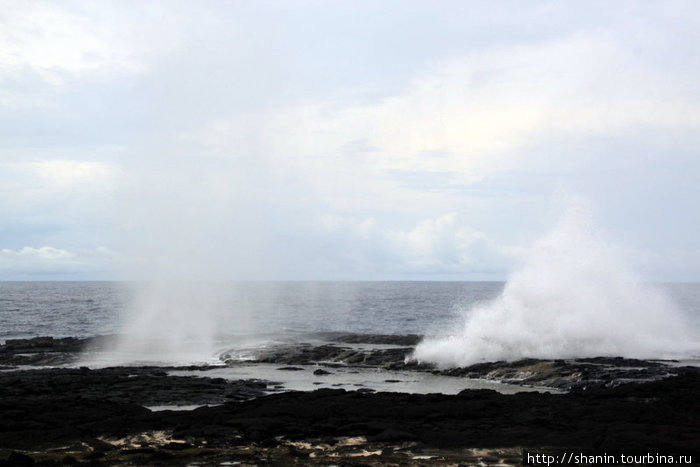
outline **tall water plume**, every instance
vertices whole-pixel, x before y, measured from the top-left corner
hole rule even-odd
[[[463,324],[449,337],[426,339],[417,346],[413,358],[443,366],[463,366],[483,361],[512,360],[526,357],[547,358],[591,357],[604,355],[638,358],[661,358],[682,355],[692,347],[682,311],[658,288],[642,282],[624,263],[617,249],[606,242],[595,232],[588,209],[578,202],[566,214],[553,231],[536,243],[529,253],[523,266],[511,275],[500,296],[494,300],[466,311]]]
[[[121,234],[124,249],[132,255],[127,275],[136,279],[132,286],[131,302],[123,316],[121,336],[112,350],[112,360],[121,363],[142,363],[151,362],[181,364],[206,362],[216,359],[216,342],[218,337],[237,323],[241,329],[246,328],[247,310],[231,302],[227,281],[263,277],[267,253],[263,215],[274,216],[258,183],[273,181],[264,178],[254,167],[253,155],[248,158],[220,155],[193,155],[171,152],[166,155],[156,155],[155,151],[133,165],[129,186],[124,188],[123,212],[124,224]]]
[[[121,336],[112,352],[112,359],[121,363],[166,363],[175,364],[207,362],[215,356],[214,340],[216,335],[215,305],[207,294],[193,283],[183,282],[160,281],[156,282],[141,283],[134,291],[131,304],[125,317]]]

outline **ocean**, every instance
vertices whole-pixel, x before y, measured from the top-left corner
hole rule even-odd
[[[446,331],[458,318],[462,311],[477,303],[492,299],[500,293],[504,284],[497,282],[221,282],[190,284],[187,291],[213,298],[206,304],[216,308],[220,334],[236,335],[260,333],[291,333],[340,332],[390,334],[421,334]],[[130,326],[124,317],[128,310],[139,315],[139,310],[133,310],[145,290],[150,290],[149,284],[124,282],[0,282],[0,340],[48,335],[55,337],[85,337],[120,333]],[[190,313],[201,313],[201,299]]]
[[[468,311],[499,296],[505,284],[501,282],[227,282],[190,284],[184,293],[195,293],[210,298],[206,301],[198,300],[185,314],[209,314],[202,306],[216,307],[217,333],[221,335],[276,334],[298,334],[322,332],[347,332],[351,333],[445,335],[459,327]],[[56,337],[76,336],[81,337],[123,333],[129,326],[128,317],[148,313],[136,307],[153,307],[154,296],[148,304],[138,300],[150,288],[149,284],[125,282],[0,282],[0,342],[10,339],[49,335]],[[686,315],[695,336],[700,335],[700,284],[694,283],[657,284]],[[166,308],[159,319],[168,321],[168,312]]]
[[[187,366],[207,365],[206,376],[233,380],[254,378],[275,381],[286,389],[311,390],[319,387],[364,387],[379,391],[455,394],[466,388],[494,389],[506,393],[526,390],[521,386],[402,370],[381,370],[377,368],[336,368],[321,381],[305,372],[280,371],[280,363],[251,363],[263,352],[292,344],[290,356],[304,346],[337,345],[365,353],[397,346],[364,342],[356,345],[336,340],[336,333],[404,336],[412,334],[427,336],[415,349],[415,359],[445,367],[465,366],[480,361],[515,360],[525,357],[548,358],[588,357],[604,355],[637,358],[678,358],[679,364],[700,365],[700,284],[657,284],[649,295],[649,285],[638,289],[643,299],[612,297],[581,297],[575,292],[545,295],[500,282],[216,282],[167,284],[124,282],[0,282],[0,341],[41,336],[65,337],[120,336],[112,347],[91,350],[73,365],[95,368],[125,365]],[[685,323],[670,322],[668,327],[652,319],[660,314],[648,307],[651,302],[668,306],[669,321],[678,320],[677,310],[683,310]],[[617,316],[603,316],[616,311],[607,309],[590,314],[588,305],[613,302],[625,309]],[[668,344],[666,331],[690,330],[691,350],[686,350],[687,335]],[[629,320],[629,329],[619,329],[621,321],[639,306],[638,319]],[[664,352],[678,341],[684,343],[681,354],[668,355]],[[658,293],[669,299],[657,303]],[[200,374],[188,369],[181,374]],[[567,303],[574,298],[582,302]]]

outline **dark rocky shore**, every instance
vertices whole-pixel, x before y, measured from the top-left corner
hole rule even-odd
[[[508,396],[487,390],[466,390],[457,395],[384,393],[322,389],[311,392],[281,392],[276,382],[256,380],[227,381],[223,379],[170,375],[170,368],[143,367],[83,368],[30,368],[25,365],[54,365],[71,362],[82,347],[98,345],[99,340],[41,338],[11,341],[0,347],[0,364],[10,369],[0,372],[0,465],[229,465],[236,462],[253,465],[520,465],[522,448],[537,449],[555,447],[581,450],[694,454],[700,452],[700,369],[691,367],[672,367],[662,363],[609,358],[562,361],[531,360],[482,364],[460,369],[438,370],[403,361],[418,338],[379,336],[331,335],[328,344],[298,344],[266,350],[259,360],[274,363],[332,369],[334,365],[359,365],[441,372],[460,378],[489,378],[569,390],[565,393],[520,393]],[[199,405],[197,409],[152,411],[145,407],[164,404]],[[350,346],[365,343],[396,346],[366,349]]]

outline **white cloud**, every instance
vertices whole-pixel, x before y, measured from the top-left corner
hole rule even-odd
[[[2,0],[0,7],[0,79],[18,76],[27,71],[35,73],[52,85],[61,85],[75,76],[100,78],[147,72],[153,57],[166,54],[180,44],[184,37],[180,25],[189,19],[179,13],[179,8],[161,9],[155,3],[148,5],[123,2],[101,2],[97,3],[65,1],[59,2],[41,0],[30,2],[15,0]]]
[[[30,258],[45,260],[53,260],[69,258],[75,256],[68,251],[47,246],[39,248],[25,247],[19,250],[4,249],[0,250],[0,254],[5,259]]]
[[[688,91],[693,88],[694,76],[669,75],[647,63],[642,63],[620,39],[607,33],[592,33],[567,38],[550,43],[489,49],[451,59],[415,78],[400,94],[369,106],[351,106],[338,113],[338,126],[349,130],[354,138],[364,137],[377,150],[373,162],[378,170],[394,169],[426,171],[448,170],[454,172],[461,183],[478,181],[482,175],[518,164],[517,152],[552,138],[618,134],[622,131],[655,127],[674,127],[697,128],[700,124],[700,99],[690,97]],[[437,152],[444,157],[429,157]]]
[[[119,164],[102,161],[90,161],[63,159],[46,159],[30,161],[0,161],[0,201],[7,216],[11,212],[14,219],[21,218],[42,217],[53,211],[58,222],[71,221],[60,217],[69,218],[78,214],[82,217],[103,217],[124,178],[124,174]]]
[[[550,197],[569,172],[583,177],[582,183],[597,187],[604,156],[561,146],[561,140],[571,144],[589,138],[619,137],[621,144],[640,133],[671,128],[694,132],[700,124],[700,101],[689,97],[696,69],[670,75],[638,54],[623,35],[598,28],[534,44],[485,47],[447,59],[419,71],[392,94],[368,100],[360,88],[268,110],[218,115],[180,133],[177,151],[198,153],[198,166],[225,173],[247,173],[271,194],[267,199],[256,189],[235,198],[256,199],[260,211],[276,217],[283,211],[301,222],[319,223],[324,231],[344,239],[339,261],[355,261],[358,268],[389,270],[459,272],[507,270],[521,250],[545,229],[543,200],[529,204],[530,197]],[[477,190],[500,190],[499,180],[518,196],[495,202]],[[613,163],[625,168],[644,156],[631,151],[620,153]],[[265,228],[287,229],[273,221]],[[478,186],[474,194],[465,191]]]
[[[154,2],[5,2],[0,10],[0,80],[11,85],[0,88],[0,104],[8,104],[7,151],[37,149],[30,157],[0,158],[0,209],[10,222],[66,232],[60,240],[38,236],[25,244],[60,244],[78,229],[97,231],[90,223],[99,216],[113,216],[112,222],[102,222],[102,239],[112,234],[104,227],[122,223],[143,251],[177,261],[218,255],[222,271],[232,262],[247,270],[269,259],[259,251],[274,249],[272,238],[284,237],[285,250],[299,249],[325,232],[340,261],[355,258],[368,270],[450,271],[505,268],[517,252],[502,245],[522,246],[539,233],[521,230],[541,226],[543,199],[566,177],[604,200],[618,199],[620,177],[613,174],[605,186],[599,168],[617,164],[620,171],[637,162],[649,165],[648,173],[629,182],[629,199],[654,182],[663,157],[650,157],[639,137],[668,130],[658,138],[658,147],[671,147],[671,139],[690,152],[700,123],[697,66],[681,26],[696,22],[662,15],[647,5],[634,19],[620,13],[624,8],[555,6],[547,2],[520,9],[518,19],[491,8],[470,6],[471,19],[457,18],[449,33],[437,29],[447,14],[431,7],[401,10],[427,37],[419,40],[385,22],[393,5],[380,6],[361,47],[356,49],[358,30],[324,5],[296,6]],[[622,150],[596,153],[597,148],[580,142],[611,137]],[[126,198],[124,209],[104,209],[113,194]],[[96,142],[123,146],[118,154],[108,154]],[[697,199],[686,188],[667,198]],[[358,17],[366,12],[364,4],[347,7]],[[414,44],[396,54],[396,44]]]
[[[688,97],[695,76],[669,75],[650,64],[642,62],[622,38],[602,30],[538,44],[489,48],[450,59],[418,74],[395,94],[369,103],[345,93],[341,100],[320,100],[232,118],[218,118],[182,135],[190,144],[203,146],[212,153],[234,156],[251,152],[252,148],[274,168],[293,173],[335,200],[354,194],[354,202],[362,203],[364,194],[369,203],[403,204],[406,193],[395,173],[445,174],[442,188],[475,184],[490,175],[505,170],[527,169],[532,172],[561,166],[563,158],[570,165],[589,156],[551,151],[533,158],[529,149],[550,141],[611,135],[657,128],[700,128],[700,99]]]
[[[115,270],[123,263],[124,256],[105,247],[100,247],[93,249],[65,249],[48,246],[40,247],[25,247],[18,249],[0,249],[0,279],[4,280],[61,278],[65,279],[74,277],[81,278],[110,278]]]
[[[36,173],[43,181],[51,186],[63,189],[74,188],[79,185],[89,185],[102,191],[103,190],[113,188],[118,178],[121,174],[120,168],[113,164],[97,161],[83,161],[56,159],[30,163]]]
[[[457,213],[449,213],[441,216],[421,220],[409,229],[397,230],[375,219],[354,219],[331,215],[323,216],[318,224],[327,238],[337,238],[342,247],[335,252],[345,268],[370,274],[374,277],[391,277],[402,274],[432,275],[459,279],[472,278],[497,278],[524,254],[523,249],[506,245],[500,245],[485,234],[474,229]]]
[[[105,37],[105,30],[100,31],[99,25],[91,22],[89,18],[75,13],[61,5],[53,2],[38,2],[4,1],[0,39],[0,78],[28,69],[37,72],[45,79],[53,84],[61,84],[61,73],[98,73],[104,71],[106,67],[135,71],[143,66],[129,58],[129,48]]]

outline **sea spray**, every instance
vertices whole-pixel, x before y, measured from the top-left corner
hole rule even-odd
[[[466,311],[463,325],[450,337],[426,339],[417,346],[413,355],[416,360],[434,363],[444,367],[463,366],[483,361],[514,360],[526,357],[545,358],[564,358],[606,356],[620,356],[634,358],[662,358],[683,355],[691,348],[691,341],[680,309],[657,288],[640,282],[621,259],[618,250],[601,239],[594,230],[589,213],[585,206],[579,204],[570,209],[555,229],[534,245],[522,267],[512,274],[501,295],[494,300]]]
[[[131,160],[121,193],[121,224],[117,230],[120,247],[133,261],[125,262],[123,275],[136,280],[131,301],[122,315],[121,338],[112,350],[112,359],[126,363],[160,362],[186,364],[216,359],[216,338],[223,327],[239,329],[247,319],[247,310],[235,302],[222,300],[227,291],[223,283],[233,280],[266,278],[270,244],[267,240],[270,222],[275,217],[269,203],[275,184],[264,176],[265,163],[258,166],[255,147],[238,155],[226,153],[190,152],[184,144],[156,139],[144,142],[142,158]]]
[[[123,317],[124,321],[121,333],[113,348],[109,349],[111,363],[129,364],[189,364],[210,363],[216,360],[215,342],[221,322],[221,316],[224,310],[223,304],[217,300],[216,289],[210,284],[180,281],[160,281],[142,284],[134,292],[133,302]]]

